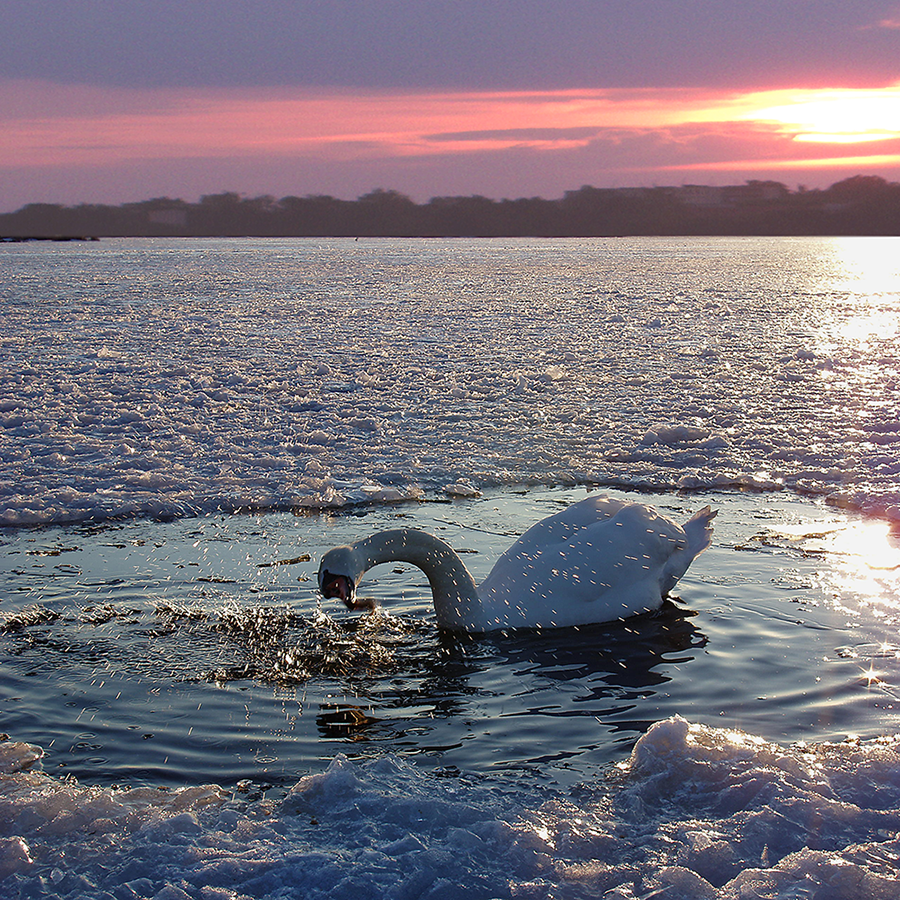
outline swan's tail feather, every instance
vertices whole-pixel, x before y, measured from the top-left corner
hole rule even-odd
[[[688,539],[688,552],[691,560],[711,545],[712,537],[712,521],[716,516],[719,510],[713,510],[709,505],[694,514],[682,527]]]

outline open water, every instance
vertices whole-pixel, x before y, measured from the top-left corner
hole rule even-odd
[[[0,896],[239,899],[245,897],[896,897],[900,891],[900,637],[900,241],[893,239],[716,239],[568,240],[137,240],[0,246],[0,731]],[[520,532],[591,490],[640,499],[681,520],[708,502],[719,509],[713,546],[695,561],[660,614],[581,629],[452,637],[435,628],[426,580],[408,565],[375,569],[362,584],[382,612],[360,618],[316,597],[314,572],[325,549],[398,524],[435,531],[459,550],[477,581]]]

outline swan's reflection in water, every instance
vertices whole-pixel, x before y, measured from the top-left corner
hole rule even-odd
[[[309,696],[326,684],[329,688],[314,717],[320,739],[346,744],[345,753],[362,756],[387,750],[413,755],[450,756],[461,765],[486,764],[503,766],[536,764],[588,755],[614,756],[607,744],[631,743],[658,718],[654,699],[672,679],[674,668],[687,664],[707,641],[693,624],[693,614],[668,600],[658,612],[611,623],[577,628],[471,635],[447,633],[422,620],[382,614],[337,620],[321,614],[313,618],[257,609],[235,617],[222,617],[213,626],[226,635],[243,657],[239,665],[206,673],[218,682],[249,679],[262,683],[297,683]]]
[[[301,614],[285,606],[224,604],[216,607],[163,601],[148,609],[126,604],[101,614],[97,607],[66,606],[40,616],[27,611],[10,619],[3,634],[8,665],[0,677],[0,696],[20,697],[27,686],[39,698],[35,708],[6,704],[9,727],[40,738],[39,727],[48,731],[49,764],[88,780],[107,778],[130,784],[206,781],[287,784],[341,752],[358,759],[396,752],[431,768],[477,771],[540,770],[541,777],[583,780],[601,764],[622,758],[639,735],[664,714],[681,710],[687,674],[679,669],[694,660],[706,642],[689,612],[669,602],[656,614],[590,627],[473,636],[449,634],[418,614],[332,617],[316,611]],[[54,688],[59,672],[66,672],[62,698]]]
[[[365,733],[375,727],[380,726],[383,720],[377,718],[361,707],[350,704],[322,704],[316,718],[316,724],[322,736],[329,739],[365,740]]]

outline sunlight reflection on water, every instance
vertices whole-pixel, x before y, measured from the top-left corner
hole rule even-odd
[[[900,255],[896,238],[864,240],[841,238],[833,240],[831,259],[826,258],[826,268],[821,274],[821,287],[833,295],[823,311],[821,346],[825,352],[834,353],[843,349],[865,353],[897,337],[900,326],[897,313],[900,300]]]
[[[900,290],[900,257],[897,253],[897,239],[891,237],[876,239],[840,238],[834,239],[835,259],[838,269],[833,287],[869,296],[896,293]]]
[[[837,561],[834,571],[835,586],[841,594],[857,598],[858,604],[868,607],[869,615],[877,619],[885,619],[887,624],[893,624],[900,609],[900,547],[888,524],[880,521],[864,521],[855,523],[834,533],[826,545]]]
[[[852,604],[864,605],[872,616],[881,617],[900,612],[900,540],[890,523],[881,520],[863,519],[848,522],[842,518],[829,523],[806,523],[780,529],[783,534],[797,540],[804,552],[826,555],[833,563],[822,576],[826,590],[830,590],[843,608],[853,613]]]

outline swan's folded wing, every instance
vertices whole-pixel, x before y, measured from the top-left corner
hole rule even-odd
[[[510,627],[558,627],[611,620],[658,608],[664,593],[670,588],[672,560],[684,554],[686,543],[683,530],[669,519],[642,505],[615,501],[620,504],[617,511],[574,530],[569,528],[565,539],[539,546],[534,528],[501,557],[479,590],[486,612],[496,618],[504,618]],[[541,530],[543,535],[566,533],[566,528],[551,527]],[[540,525],[555,524],[547,520]]]
[[[602,495],[588,497],[558,512],[539,521],[525,532],[499,559],[510,555],[517,556],[523,552],[529,553],[558,544],[562,544],[571,540],[579,533],[618,514],[624,507],[633,505],[629,501],[615,499]]]

